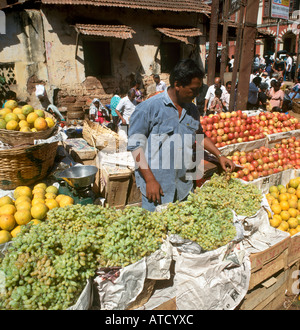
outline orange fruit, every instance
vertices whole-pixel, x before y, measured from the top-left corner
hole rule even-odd
[[[298,214],[298,213],[297,209],[293,208],[289,208],[288,211],[290,214],[292,218],[296,218]]]
[[[74,204],[74,201],[72,197],[65,195],[60,199],[59,204],[60,207],[65,207],[65,206]]]
[[[30,124],[34,124],[34,123],[37,118],[39,118],[38,114],[34,112],[32,112],[28,114],[26,118],[26,122],[27,120],[28,124],[32,125]]]
[[[290,215],[288,211],[284,210],[280,213],[280,215],[282,219],[282,220],[287,221],[290,217]]]
[[[279,194],[285,194],[287,192],[287,188],[283,187],[279,189]]]
[[[11,120],[7,122],[6,127],[7,130],[19,130],[19,125],[18,121],[14,120]]]
[[[299,224],[296,228],[297,231],[300,232],[300,226]]]
[[[274,192],[278,192],[278,190],[277,186],[272,186],[269,188],[269,191],[270,193]]]
[[[27,105],[22,106],[22,113],[26,116],[30,113],[34,111],[34,109],[31,105],[25,104]]]
[[[31,129],[28,127],[25,126],[19,129],[21,130],[18,131],[23,132],[31,132]]]
[[[300,189],[297,189],[296,194],[296,195],[298,198],[299,200],[300,198]]]
[[[12,239],[12,235],[8,232],[10,231],[4,230],[0,230],[0,244],[3,244],[8,242]]]
[[[15,206],[11,204],[7,204],[0,207],[0,215],[5,214],[14,215],[16,211],[17,211]]]
[[[17,211],[30,210],[32,205],[31,206],[31,201],[22,201],[24,202],[19,202],[16,206]]]
[[[0,207],[7,204],[11,204],[13,205],[14,203],[12,199],[8,196],[4,196],[0,198]]]
[[[22,226],[20,225],[19,225],[15,227],[10,233],[13,238],[17,236],[21,230]]]
[[[4,230],[10,231],[15,227],[16,223],[14,216],[15,215],[9,215],[3,214],[5,215],[0,215],[0,228]]]
[[[287,211],[290,207],[289,203],[287,203],[289,202],[284,200],[280,202],[280,203],[281,210],[283,210]]]
[[[277,228],[282,222],[282,220],[280,216],[278,215],[274,215],[274,216],[270,221],[270,225],[273,227]]]
[[[297,188],[299,184],[298,180],[296,179],[291,179],[289,182],[289,186],[292,188],[297,189]]]
[[[295,229],[293,228],[289,230],[290,235],[292,236],[298,233],[299,232]]]
[[[45,202],[46,205],[49,209],[50,210],[56,207],[60,207],[59,203],[53,198],[48,198],[50,199],[46,199]]]
[[[272,192],[271,194],[274,198],[278,199],[279,195],[279,193],[277,192]]]
[[[289,228],[288,222],[284,220],[283,220],[281,224],[280,223],[280,227],[284,228],[283,229],[283,231],[287,231]]]
[[[17,199],[19,197],[24,195],[30,197],[28,198],[32,198],[32,192],[30,187],[26,186],[19,186],[15,189],[14,194],[14,198]]]
[[[16,223],[19,225],[24,225],[28,223],[29,223],[32,218],[30,210],[24,210],[17,211],[14,216],[15,216]]]
[[[33,205],[31,209],[31,212],[32,218],[40,220],[43,220],[46,216],[49,209],[44,203],[38,203],[34,205]]]
[[[292,217],[291,218],[290,217],[288,221],[289,227],[289,228],[293,228],[293,229],[297,228],[298,224],[298,220],[296,218]]]
[[[278,215],[280,214],[282,210],[280,204],[274,204],[272,205],[271,206],[271,210],[275,213],[273,214],[278,214]]]
[[[279,197],[278,198],[280,202],[283,201],[287,201],[288,199],[288,195],[285,193],[280,193]]]
[[[48,127],[47,121],[43,118],[42,117],[38,117],[34,122],[34,128],[38,131],[42,131],[47,129]]]
[[[292,187],[289,187],[287,190],[288,193],[291,194],[295,194],[296,193],[296,189]]]
[[[16,108],[18,105],[17,101],[13,100],[7,100],[4,105],[4,107],[12,110]]]

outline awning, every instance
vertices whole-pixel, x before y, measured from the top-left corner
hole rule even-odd
[[[190,42],[188,38],[193,37],[201,36],[202,34],[201,30],[198,28],[156,28],[159,32],[167,36],[181,41],[187,44],[194,44]]]
[[[87,24],[75,24],[75,29],[80,33],[84,35],[96,36],[111,37],[123,39],[129,39],[133,37],[133,33],[135,33],[135,32],[131,27],[123,25],[109,25]]]

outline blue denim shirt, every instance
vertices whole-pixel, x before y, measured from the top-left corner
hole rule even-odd
[[[193,152],[192,147],[196,138],[196,132],[203,135],[203,132],[199,121],[200,117],[197,107],[192,103],[184,105],[180,119],[178,111],[169,96],[167,90],[162,93],[152,97],[138,105],[135,110],[130,119],[128,137],[128,144],[127,151],[133,151],[139,147],[143,147],[147,161],[156,179],[160,184],[164,193],[162,197],[162,204],[166,203],[173,202],[175,194],[178,200],[183,200],[193,188],[193,181],[186,178],[186,171],[190,169]],[[146,182],[137,170],[135,173],[137,185],[141,190],[142,194],[146,196]]]

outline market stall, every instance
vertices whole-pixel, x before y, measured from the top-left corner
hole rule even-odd
[[[118,134],[101,125],[96,127],[88,121],[84,123],[82,138],[70,138],[56,125],[48,136],[38,137],[33,135],[32,145],[10,146],[5,142],[1,144],[0,153],[7,155],[1,158],[0,235],[0,309],[97,309],[101,310],[208,309],[279,309],[287,295],[295,297],[300,293],[295,284],[300,262],[300,215],[300,186],[298,169],[300,156],[299,127],[295,118],[277,118],[286,131],[275,130],[275,120],[260,113],[249,115],[238,112],[225,115],[223,123],[234,129],[238,126],[254,125],[257,130],[260,121],[264,121],[261,127],[262,132],[248,136],[248,140],[229,139],[229,134],[214,128],[225,144],[219,145],[220,151],[233,159],[240,167],[230,178],[217,174],[215,164],[205,161],[205,179],[197,181],[198,186],[186,201],[159,206],[153,214],[139,207],[141,196],[134,179],[134,160],[126,150],[126,136]],[[269,158],[262,161],[270,167],[256,179],[249,177],[251,161],[245,155],[256,152],[268,152]],[[287,197],[296,201],[285,210],[273,208],[272,201],[285,193],[272,194],[273,187],[289,190]],[[288,164],[277,165],[277,173],[269,171],[275,153],[289,155]],[[298,224],[284,220],[273,221],[283,211],[292,212]],[[24,154],[33,165],[27,166],[23,160],[13,167],[17,154]],[[48,161],[38,154],[40,148],[45,148],[44,154]],[[232,127],[225,117],[236,118]],[[213,119],[218,126],[222,116]],[[205,131],[210,131],[202,119]],[[282,229],[283,221],[290,225]],[[20,211],[29,217],[20,217]],[[30,206],[29,214],[23,210]],[[56,151],[50,151],[53,144]]]

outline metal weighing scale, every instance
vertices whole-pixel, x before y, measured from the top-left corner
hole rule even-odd
[[[95,176],[98,170],[97,166],[85,165],[80,166],[74,166],[55,174],[55,176],[60,183],[59,194],[63,194],[68,195],[74,199],[74,204],[79,204],[84,205],[89,204],[93,204],[95,199],[95,195],[92,189],[92,185],[95,179]]]

